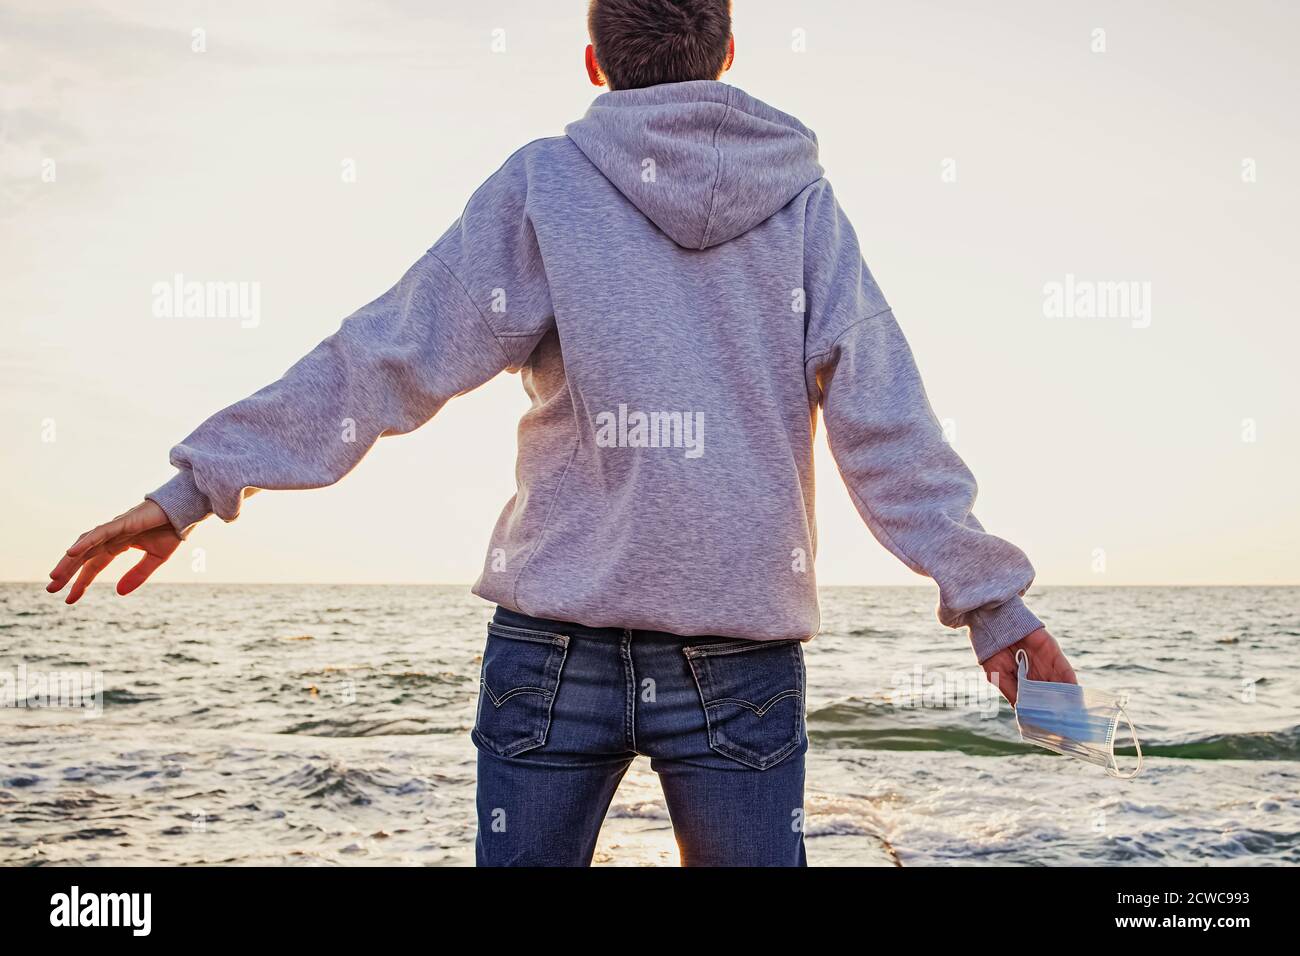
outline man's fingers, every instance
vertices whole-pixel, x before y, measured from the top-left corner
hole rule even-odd
[[[52,594],[62,590],[75,573],[76,580],[65,601],[69,604],[76,603],[101,571],[111,563],[114,558],[129,546],[130,535],[121,539],[111,540],[77,556],[66,556],[51,574],[51,580],[45,589]],[[144,583],[153,572],[165,562],[166,557],[147,554],[119,581],[117,592],[122,595],[128,594]]]
[[[998,688],[1013,706],[1017,703],[1019,666],[1015,659],[1017,651],[1023,650],[1028,658],[1027,678],[1031,680],[1074,684],[1078,683],[1075,673],[1056,641],[1044,630],[1038,630],[1011,647],[999,652],[983,663],[985,670],[990,679],[996,674]]]
[[[111,520],[82,534],[67,550],[49,573],[50,580],[46,587],[47,592],[58,593],[76,576],[76,581],[66,600],[71,604],[77,601],[99,572],[110,563],[115,555],[132,546],[143,548],[153,546],[155,550],[166,550],[168,555],[179,539],[169,547],[161,547],[154,539],[163,537],[152,533],[167,524],[166,514],[155,503],[146,501]],[[148,558],[142,561],[119,582],[119,593],[125,594],[140,586],[165,559],[166,555],[161,558]]]
[[[1014,672],[1009,673],[1002,670],[999,674],[998,688],[1014,707],[1017,697],[1017,680]]]
[[[107,555],[109,561],[128,547],[132,536],[128,535],[117,539],[110,540],[76,556],[65,556],[51,573],[51,580],[46,588],[47,592],[56,593],[62,590],[82,566],[103,555]]]
[[[119,517],[110,522],[99,526],[81,535],[65,554],[69,556],[78,556],[98,545],[122,533],[125,527],[125,517]]]
[[[50,573],[51,580],[46,589],[52,593],[56,593],[64,588],[81,566],[88,560],[100,553],[98,549],[93,551],[85,552],[77,556],[65,555]]]
[[[84,564],[69,594],[65,600],[69,605],[77,602],[98,574],[111,563],[115,555],[111,552],[106,551],[96,555]]]
[[[1071,665],[1055,640],[1050,638],[1043,647],[1038,648],[1036,654],[1031,654],[1030,669],[1035,679],[1059,683],[1078,684],[1077,678]]]
[[[1077,683],[1074,673],[1062,654],[1058,651],[1050,659],[1044,660],[1045,655],[1039,653],[1037,666],[1031,658],[1030,679],[1047,682],[1062,683]]]
[[[998,687],[1013,707],[1015,706],[1017,698],[1017,681],[1015,676],[1009,676],[1004,673],[1001,674]]]
[[[1008,661],[1002,653],[984,662],[986,677],[1007,699],[1014,706],[1016,698],[1017,687],[1016,670],[1008,665]]]
[[[47,587],[47,591],[55,593],[62,590],[82,566],[104,553],[113,551],[114,542],[109,542],[84,551],[77,555],[65,555],[50,573],[51,580]]]
[[[145,582],[157,568],[165,562],[165,558],[146,553],[137,564],[132,567],[119,581],[117,587],[117,593],[124,596],[132,592]]]

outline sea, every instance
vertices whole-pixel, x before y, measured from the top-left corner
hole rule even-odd
[[[153,584],[124,599],[101,586],[70,608],[32,582],[0,585],[0,865],[469,865],[473,864],[475,752],[470,741],[483,643],[492,608],[459,586]],[[821,633],[806,646],[809,752],[804,826],[810,866],[1058,866],[1275,865],[1300,863],[1300,587],[1035,587],[1028,600],[1059,639],[1084,685],[1125,695],[1146,763],[1131,782],[1021,742],[1011,708],[986,685],[963,635],[938,625],[931,587],[823,588]],[[594,865],[675,866],[680,862],[656,776],[639,757],[612,802]],[[1126,731],[1117,750],[1122,768],[1137,762]]]

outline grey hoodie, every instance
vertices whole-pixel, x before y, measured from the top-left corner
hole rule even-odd
[[[942,623],[968,627],[980,661],[1042,626],[1021,600],[1034,572],[1022,551],[985,531],[971,513],[976,481],[942,436],[903,335],[818,164],[816,136],[797,120],[722,82],[700,81],[605,93],[562,136],[534,141],[519,150],[474,193],[460,218],[390,291],[354,314],[280,380],[209,418],[170,453],[179,474],[152,495],[180,534],[211,513],[232,521],[252,490],[326,487],[349,472],[379,437],[417,429],[451,399],[506,371],[517,371],[532,402],[518,429],[517,491],[498,519],[475,594],[521,613],[582,624],[768,640],[812,637],[819,627],[815,574],[813,438],[820,410],[836,460],[863,520],[881,543],[914,570],[938,582]]]

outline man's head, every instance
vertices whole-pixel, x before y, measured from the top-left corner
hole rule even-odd
[[[598,86],[607,84],[611,90],[631,89],[676,82],[718,79],[734,59],[734,42],[731,35],[731,0],[591,0],[588,17],[589,34],[592,42],[586,49],[586,65],[591,82]]]

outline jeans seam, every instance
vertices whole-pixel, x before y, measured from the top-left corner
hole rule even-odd
[[[500,695],[495,694],[485,679],[481,678],[480,683],[482,687],[487,693],[494,706],[498,708],[513,697],[523,695],[535,695],[548,699],[553,695],[543,688],[528,686],[516,687]]]
[[[509,639],[555,644],[566,647],[570,636],[561,633],[545,631],[500,624],[491,620],[488,625],[489,633]]]
[[[627,689],[625,705],[625,743],[630,751],[636,752],[635,712],[636,690],[636,683],[635,672],[631,650],[632,633],[630,629],[624,629],[624,637],[621,648],[623,657]]]
[[[751,711],[760,717],[764,716],[769,709],[780,701],[793,697],[802,697],[801,691],[794,689],[790,689],[775,695],[765,703],[761,705],[757,705],[750,701],[740,698],[720,698],[709,702],[705,707],[712,707],[723,704],[731,704],[741,706]]]

